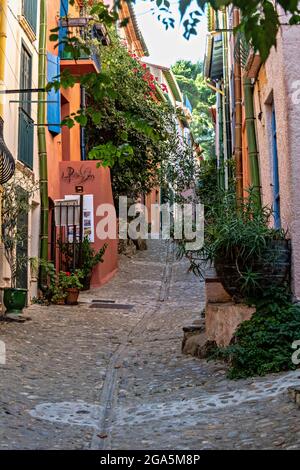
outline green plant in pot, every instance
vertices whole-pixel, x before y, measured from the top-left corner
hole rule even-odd
[[[62,287],[58,285],[53,288],[52,293],[51,301],[53,304],[60,305],[64,305],[68,294],[64,291]]]
[[[58,278],[58,286],[62,291],[66,293],[65,303],[68,305],[77,305],[78,301],[79,293],[83,286],[81,282],[83,278],[83,272],[77,269],[74,273],[66,272],[60,272]]]
[[[10,182],[5,184],[3,188],[2,209],[2,237],[4,248],[4,254],[10,269],[10,277],[11,283],[10,287],[4,288],[4,292],[3,301],[6,308],[6,315],[15,315],[20,316],[25,306],[26,306],[28,289],[23,286],[27,278],[29,260],[27,250],[23,248],[26,247],[28,240],[28,235],[27,216],[32,207],[31,201],[34,194],[38,190],[38,185],[23,176],[15,176]]]
[[[180,243],[179,252],[189,257],[193,271],[205,277],[205,264],[209,261],[214,265],[218,276],[225,290],[238,302],[260,297],[265,290],[271,287],[280,287],[289,282],[290,274],[290,243],[284,230],[272,228],[272,221],[273,213],[271,208],[259,206],[255,194],[250,188],[248,197],[241,201],[237,202],[235,193],[221,191],[206,208],[205,219],[205,240],[203,248],[197,252],[185,253],[184,248],[185,241]]]
[[[81,270],[83,274],[82,285],[83,283],[83,290],[89,290],[93,271],[96,266],[100,263],[103,263],[103,257],[107,248],[107,244],[104,245],[100,250],[96,251],[92,246],[90,242],[88,237],[85,237],[82,243],[82,248],[81,255],[82,259]]]
[[[210,242],[211,258],[214,262],[217,273],[226,291],[237,300],[241,300],[260,297],[263,292],[271,287],[279,287],[289,282],[290,272],[290,244],[285,231],[281,229],[273,229],[272,224],[273,212],[271,208],[258,206],[255,194],[250,189],[248,197],[241,201],[238,209],[230,199],[208,230],[211,236]]]

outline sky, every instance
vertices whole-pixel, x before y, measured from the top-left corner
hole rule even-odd
[[[174,29],[170,28],[167,32],[164,26],[151,11],[154,3],[148,0],[137,0],[134,8],[139,26],[149,51],[150,55],[147,61],[160,65],[170,66],[180,59],[190,60],[196,62],[204,58],[207,30],[207,20],[205,16],[202,17],[201,22],[198,26],[198,35],[186,40],[183,36],[184,29],[179,24],[179,15],[176,16],[176,24]],[[177,13],[176,8],[178,2],[174,2],[174,18]]]

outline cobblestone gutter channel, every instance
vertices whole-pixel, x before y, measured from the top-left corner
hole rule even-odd
[[[300,371],[258,379],[233,382],[226,379],[224,365],[181,355],[182,327],[197,319],[204,305],[203,285],[191,274],[187,274],[185,262],[178,262],[167,244],[153,242],[149,251],[140,253],[131,259],[123,259],[118,276],[107,286],[82,295],[82,304],[75,308],[59,307],[43,308],[36,305],[27,311],[33,320],[24,324],[0,324],[0,339],[6,342],[7,364],[0,367],[0,449],[227,449],[300,448],[300,411],[288,396],[287,387],[300,385]],[[133,310],[122,310],[89,308],[89,303],[96,299],[110,299],[122,304],[134,305]]]

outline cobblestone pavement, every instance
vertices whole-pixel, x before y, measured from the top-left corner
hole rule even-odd
[[[78,307],[34,306],[27,311],[32,320],[24,324],[0,323],[0,340],[5,341],[7,350],[7,364],[0,367],[0,449],[265,449],[296,449],[300,447],[300,411],[290,400],[286,391],[287,387],[300,384],[300,371],[235,382],[225,378],[225,365],[181,356],[182,327],[199,318],[204,305],[203,285],[192,274],[188,274],[185,263],[175,260],[171,248],[166,244],[153,242],[150,250],[138,254],[132,259],[122,258],[119,274],[107,285],[84,294]],[[90,302],[96,299],[106,299],[133,306],[133,310],[122,310],[90,308]]]

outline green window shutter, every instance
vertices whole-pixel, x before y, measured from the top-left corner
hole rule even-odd
[[[26,19],[34,32],[36,33],[37,31],[37,0],[23,0],[23,14]]]
[[[30,116],[21,108],[19,108],[19,138],[18,155],[18,159],[31,169],[33,169],[33,161],[34,139],[34,123]]]
[[[31,92],[23,93],[20,98],[21,101],[19,111],[19,126],[18,159],[31,169],[33,169],[33,158],[34,136],[34,123],[30,116],[31,114]],[[21,50],[20,67],[20,89],[30,89],[32,86],[32,57],[26,48],[23,43]]]

